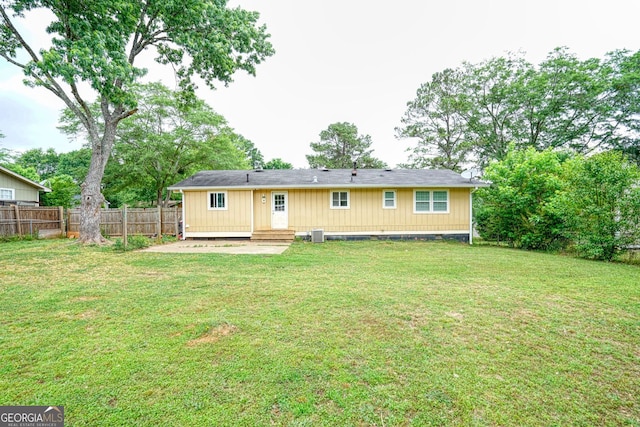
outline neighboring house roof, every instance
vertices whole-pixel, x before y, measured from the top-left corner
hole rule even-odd
[[[291,170],[224,170],[202,171],[168,188],[171,190],[190,190],[224,188],[265,188],[276,189],[299,188],[354,188],[358,187],[371,188],[408,188],[421,187],[472,188],[489,186],[486,182],[464,178],[459,174],[450,170],[400,169],[358,169],[354,177],[352,169],[293,169]]]
[[[0,166],[0,171],[16,179],[36,188],[41,191],[47,192],[51,192],[51,189],[33,181],[8,169],[4,167]]]

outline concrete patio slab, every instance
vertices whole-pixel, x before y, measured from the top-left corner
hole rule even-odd
[[[167,253],[213,253],[236,254],[282,254],[290,245],[290,243],[277,243],[253,242],[246,240],[239,241],[235,240],[182,240],[177,242],[153,246],[141,250],[144,252]]]

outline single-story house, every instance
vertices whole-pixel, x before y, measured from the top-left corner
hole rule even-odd
[[[317,236],[320,230],[323,238],[332,239],[385,238],[424,239],[451,238],[472,242],[472,194],[476,188],[489,185],[481,181],[469,179],[449,170],[389,169],[322,169],[258,170],[224,170],[202,171],[170,187],[169,190],[181,192],[183,197],[183,238],[248,238],[260,233],[287,230],[296,236],[305,237]]]
[[[40,201],[39,192],[51,192],[51,189],[39,184],[4,167],[0,166],[0,205],[22,205],[39,206]]]

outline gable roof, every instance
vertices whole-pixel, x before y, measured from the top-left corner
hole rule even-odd
[[[489,186],[485,182],[463,178],[459,173],[449,170],[405,169],[358,169],[356,175],[352,177],[352,169],[293,169],[291,170],[224,170],[202,171],[188,178],[169,187],[169,190],[192,190],[234,188],[255,189],[259,188],[280,189],[307,188],[408,188],[421,187],[472,188]]]
[[[16,179],[36,188],[41,191],[47,192],[51,192],[51,189],[33,181],[8,169],[4,167],[0,166],[0,171],[10,176],[15,179]]]

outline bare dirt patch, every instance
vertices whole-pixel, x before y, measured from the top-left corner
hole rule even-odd
[[[238,331],[238,329],[235,325],[227,324],[223,324],[218,326],[211,328],[207,333],[200,337],[187,342],[187,347],[192,347],[204,344],[209,344],[218,342],[222,338],[226,336],[230,335]]]

